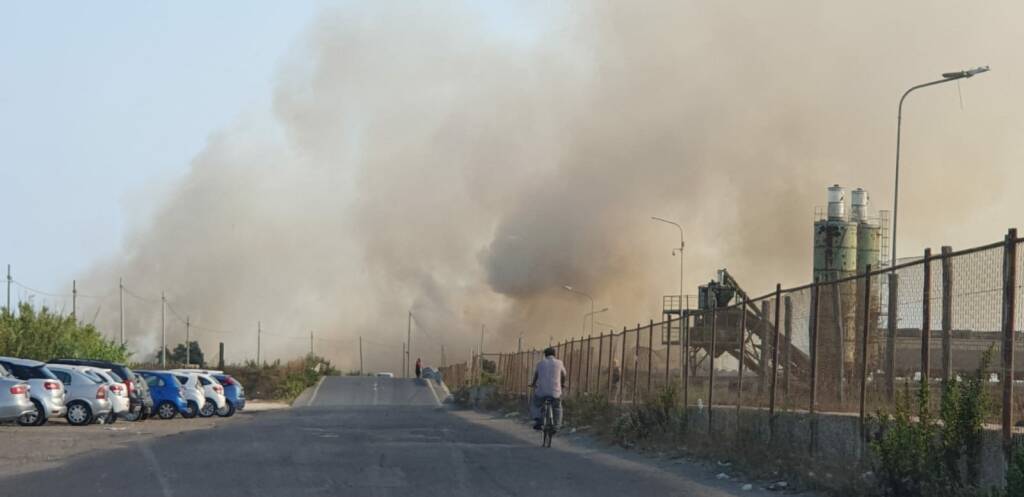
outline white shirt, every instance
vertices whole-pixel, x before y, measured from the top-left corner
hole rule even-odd
[[[560,398],[562,393],[561,382],[561,377],[566,371],[562,361],[552,356],[547,356],[537,364],[536,369],[537,377],[535,395],[542,397],[551,396],[549,397]]]

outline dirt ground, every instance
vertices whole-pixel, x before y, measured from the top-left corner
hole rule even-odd
[[[239,412],[229,418],[220,417],[184,419],[179,416],[170,420],[149,419],[141,422],[118,421],[111,425],[96,424],[77,427],[69,425],[64,419],[55,419],[40,427],[22,427],[15,424],[0,424],[0,474],[0,478],[59,466],[71,458],[92,452],[122,447],[141,441],[190,431],[212,429],[221,426],[248,422],[266,411],[287,408],[288,404],[250,401],[245,411]]]

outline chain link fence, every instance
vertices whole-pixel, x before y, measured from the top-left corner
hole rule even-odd
[[[640,323],[620,331],[569,339],[555,345],[568,373],[567,396],[604,395],[616,406],[642,402],[671,385],[681,390],[684,406],[708,412],[708,429],[718,429],[710,414],[724,408],[736,408],[738,420],[743,412],[766,412],[772,420],[778,413],[858,415],[862,429],[867,415],[895,410],[898,396],[926,384],[937,407],[943,381],[976,374],[984,367],[994,406],[989,423],[1000,428],[1008,445],[1019,422],[1023,426],[1024,398],[1014,376],[1024,376],[1024,365],[1015,360],[1021,350],[1019,334],[1024,325],[1024,252],[1015,230],[1010,230],[1003,241],[959,251],[947,247],[889,267],[833,281],[820,281],[750,299],[741,290],[724,305],[688,311],[661,322]],[[501,354],[498,363],[499,389],[508,394],[527,395],[534,365],[542,358],[538,350]],[[476,362],[442,368],[446,379],[460,386],[473,383]]]

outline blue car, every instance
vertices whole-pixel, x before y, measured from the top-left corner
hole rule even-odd
[[[154,413],[162,419],[171,419],[180,413],[188,413],[189,409],[185,397],[184,387],[172,373],[160,371],[135,371],[146,380],[153,403]]]
[[[229,375],[225,374],[211,374],[223,387],[226,400],[226,407],[217,411],[218,416],[229,417],[233,415],[236,410],[240,411],[244,410],[246,401],[244,389],[240,382]]]

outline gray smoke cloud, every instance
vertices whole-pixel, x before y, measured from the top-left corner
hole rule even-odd
[[[991,63],[993,73],[962,83],[963,111],[954,84],[916,94],[906,108],[900,246],[910,255],[927,245],[966,246],[998,239],[1022,203],[1009,186],[1018,179],[1022,66],[1014,52],[1024,39],[1012,21],[1022,8],[1010,3],[905,2],[838,5],[799,1],[768,4],[708,2],[611,2],[568,7],[529,3],[504,6],[505,17],[470,4],[383,2],[324,10],[282,66],[274,99],[272,129],[243,121],[213,137],[151,219],[133,226],[120,254],[90,270],[86,280],[105,285],[123,275],[132,290],[152,297],[164,289],[177,312],[200,324],[196,336],[208,350],[225,340],[230,361],[255,357],[256,321],[262,321],[264,358],[302,354],[314,329],[318,351],[347,367],[357,366],[356,337],[362,335],[369,369],[397,369],[409,309],[416,315],[412,354],[436,364],[443,344],[449,361],[464,359],[486,323],[485,349],[508,349],[521,334],[529,347],[578,333],[589,302],[560,289],[571,283],[611,309],[599,319],[620,326],[659,317],[661,295],[678,292],[677,231],[649,219],[653,215],[680,220],[686,231],[686,292],[727,266],[753,294],[809,280],[813,212],[831,183],[869,188],[876,208],[890,208],[896,102],[904,88],[962,67]],[[158,345],[159,305],[129,301],[129,342],[142,355]],[[169,317],[169,343],[183,341],[183,325]],[[116,313],[106,313],[103,329],[116,329]]]

